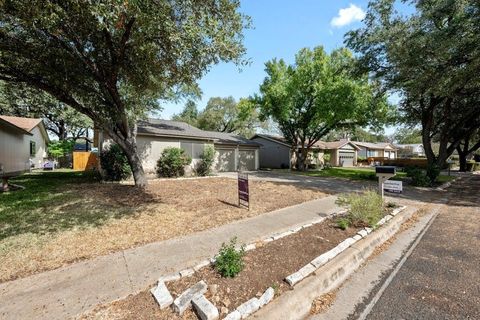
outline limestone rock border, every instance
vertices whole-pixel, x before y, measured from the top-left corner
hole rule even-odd
[[[285,278],[285,281],[293,287],[301,281],[310,275],[361,239],[365,237],[375,229],[385,224],[395,216],[406,208],[406,206],[402,206],[395,209],[389,214],[384,217],[375,225],[373,229],[368,227],[361,230],[354,236],[346,239],[332,249],[324,253],[316,258],[296,272]],[[175,273],[163,276],[159,278],[157,286],[151,289],[152,293],[162,309],[167,307],[173,304],[173,300],[169,303],[171,295],[165,285],[165,282],[173,281],[193,275],[197,271],[204,267],[215,264],[216,257],[204,260],[191,268],[188,268]],[[270,287],[263,294],[260,298],[252,298],[241,305],[225,317],[226,320],[244,319],[259,310],[273,300],[274,294],[274,289]],[[322,222],[329,218],[344,214],[348,211],[342,210],[328,216],[322,217],[308,223],[283,232],[274,234],[255,242],[246,245],[244,250],[249,251],[255,249],[263,244],[280,239]],[[164,296],[156,296],[154,292],[163,294]]]

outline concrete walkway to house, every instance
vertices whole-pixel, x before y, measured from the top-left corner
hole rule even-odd
[[[281,232],[330,214],[338,210],[335,204],[335,196],[331,196],[282,209],[187,236],[150,244],[77,263],[55,270],[0,284],[0,319],[65,319],[87,311],[96,305],[113,301],[144,289],[151,285],[161,276],[193,266],[204,259],[212,257],[218,250],[222,242],[227,242],[232,236],[237,236],[240,242],[248,243],[274,233]]]

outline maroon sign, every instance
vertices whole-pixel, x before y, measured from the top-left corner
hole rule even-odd
[[[239,207],[243,206],[248,208],[249,210],[249,195],[248,178],[248,174],[246,173],[239,172],[238,175],[238,189],[239,203]]]

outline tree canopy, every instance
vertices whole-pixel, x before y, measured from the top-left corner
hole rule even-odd
[[[259,120],[259,116],[254,104],[247,99],[241,99],[237,102],[233,97],[211,97],[208,101],[204,109],[199,112],[196,106],[192,101],[188,101],[181,113],[173,116],[171,120],[174,120],[186,122],[203,130],[238,134],[249,138],[255,133],[257,128],[265,129],[267,124]]]
[[[415,12],[410,15],[401,14],[396,9],[397,0],[375,0],[370,2],[368,11],[364,22],[366,27],[350,32],[347,36],[346,41],[349,47],[360,54],[360,65],[382,84],[384,90],[398,92],[401,98],[400,108],[404,121],[410,125],[420,124],[422,128],[422,140],[432,173],[438,172],[466,134],[480,126],[480,80],[478,76],[480,53],[480,2],[473,0],[463,0],[401,1],[415,6]],[[439,141],[439,151],[435,155],[431,141]],[[435,174],[431,174],[431,180],[436,179]]]
[[[422,134],[421,129],[408,127],[400,127],[398,128],[397,128],[392,137],[394,142],[398,143],[399,144],[421,144],[422,142]]]
[[[22,85],[0,82],[0,114],[14,116],[43,118],[47,131],[51,134],[57,137],[58,140],[64,140],[70,138],[75,139],[86,135],[87,129],[93,127],[92,121],[86,116],[73,109],[42,91]]]
[[[266,63],[266,70],[267,76],[260,87],[260,93],[254,98],[263,117],[273,119],[297,156],[299,168],[304,169],[308,152],[314,144],[333,130],[345,128],[353,128],[357,126],[369,126],[378,127],[383,123],[388,122],[391,110],[386,100],[386,96],[377,94],[375,83],[370,82],[366,73],[355,73],[355,66],[356,60],[348,50],[340,49],[333,51],[329,56],[322,47],[317,47],[312,50],[307,48],[301,50],[297,53],[294,64],[289,65],[283,60],[274,59]]]
[[[195,91],[196,81],[206,73],[210,65],[223,61],[231,61],[241,64],[244,51],[242,31],[249,23],[249,19],[237,11],[240,5],[238,0],[216,0],[194,1],[183,0],[161,1],[119,1],[115,0],[95,1],[68,0],[62,1],[28,0],[5,0],[0,7],[0,79],[7,82],[20,83],[45,91],[58,100],[90,118],[98,128],[102,129],[123,149],[131,166],[136,185],[144,186],[146,181],[136,145],[136,121],[148,112],[159,108],[158,99],[167,99]]]

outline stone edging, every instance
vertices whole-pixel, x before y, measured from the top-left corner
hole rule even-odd
[[[383,225],[393,218],[393,217],[406,208],[406,206],[402,206],[393,210],[392,212],[384,217],[375,225],[373,229],[367,227],[361,230],[354,236],[346,239],[332,249],[322,254],[316,258],[296,272],[286,277],[285,281],[292,287],[316,271],[321,267],[354,244],[355,243],[369,234],[375,229]]]
[[[174,301],[164,282],[174,281],[192,275],[197,271],[207,266],[215,264],[215,258],[210,258],[202,261],[193,267],[185,269],[175,273],[160,277],[157,286],[151,289],[151,292],[161,309],[168,307],[173,303],[175,307],[174,309],[181,314],[186,307],[193,305],[199,314],[205,315],[205,319],[214,319],[218,318],[218,311],[204,296],[206,289],[198,292],[188,293],[196,286],[200,283],[188,289]],[[292,287],[324,265],[359,240],[365,237],[374,230],[371,228],[364,228],[357,233],[354,237],[348,238],[334,248],[318,257],[295,273],[289,276],[285,279]],[[228,314],[224,319],[230,320],[243,319],[254,313],[272,301],[274,296],[274,289],[270,287],[263,294],[259,299],[255,297],[247,301]],[[259,241],[253,242],[245,246],[245,251],[250,251],[266,243],[277,240],[296,233],[301,230],[322,222],[328,218],[334,217],[340,215],[345,214],[348,210],[342,210],[328,216],[322,217],[311,222],[284,232],[274,234]],[[383,225],[407,207],[403,206],[395,209],[388,215],[383,218],[375,225],[375,229]],[[179,306],[181,302],[179,298],[185,295],[189,295],[189,299],[183,299],[183,305]]]

